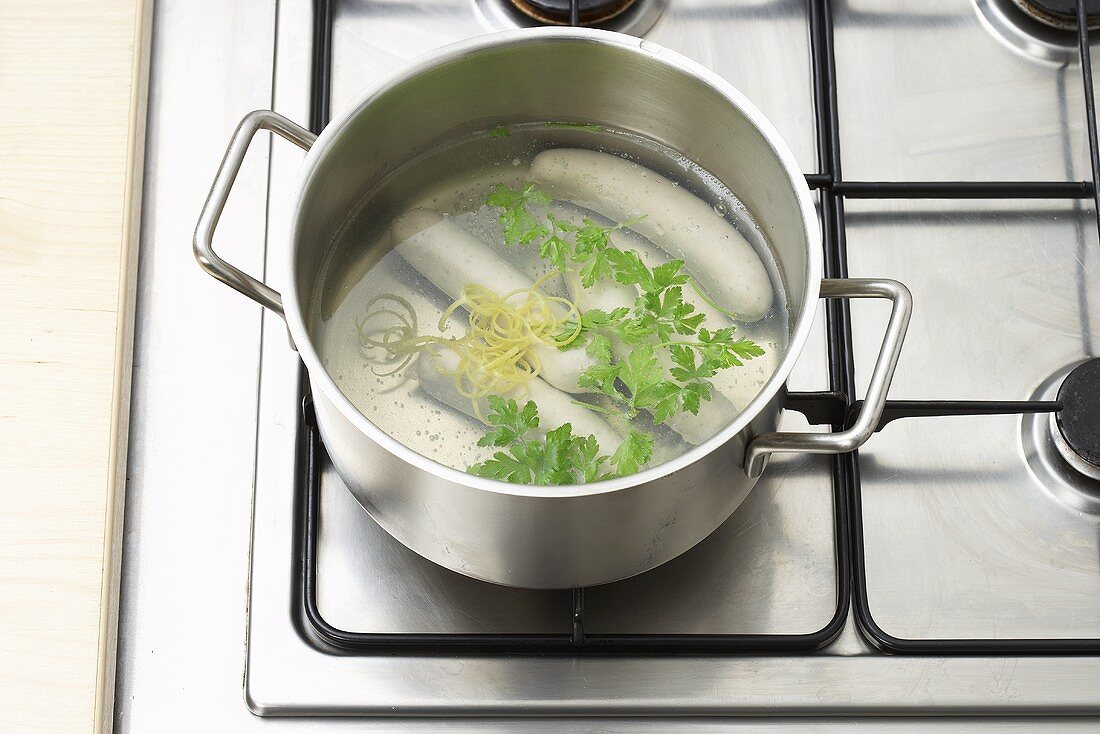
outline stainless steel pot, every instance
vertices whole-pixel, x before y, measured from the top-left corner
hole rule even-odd
[[[714,531],[745,499],[774,451],[836,453],[854,450],[870,437],[879,419],[910,315],[912,301],[905,286],[890,280],[821,280],[821,248],[817,217],[802,173],[774,128],[736,89],[702,66],[644,40],[598,30],[545,28],[494,34],[443,48],[414,62],[363,95],[317,137],[274,112],[258,111],[245,117],[233,137],[198,222],[194,240],[196,257],[209,273],[284,317],[308,373],[323,441],[342,479],[374,519],[402,543],[437,563],[475,578],[513,586],[555,588],[601,584],[644,572],[686,551]],[[583,486],[549,487],[515,485],[476,477],[433,462],[384,434],[350,403],[321,365],[304,311],[313,294],[327,246],[357,204],[403,160],[458,133],[496,125],[550,119],[594,123],[644,134],[698,162],[737,194],[761,226],[779,261],[789,296],[791,333],[788,351],[764,389],[726,429],[675,460],[628,477]],[[893,301],[892,313],[861,412],[851,429],[838,433],[775,433],[787,378],[807,341],[818,298],[885,298]],[[219,258],[212,248],[214,230],[251,138],[265,128],[308,150],[287,247],[291,285],[285,297]]]

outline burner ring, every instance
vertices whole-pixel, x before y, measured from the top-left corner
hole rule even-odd
[[[1013,0],[1016,6],[1029,16],[1044,24],[1057,29],[1077,32],[1077,0]],[[1095,0],[1086,0],[1086,20],[1087,26],[1090,30],[1100,28],[1100,3]]]
[[[637,37],[644,37],[660,19],[671,0],[580,0],[581,24],[619,32]],[[472,0],[479,14],[490,29],[500,30],[548,25],[568,25],[569,0]],[[552,12],[548,15],[537,6],[547,6]]]
[[[1089,475],[1091,465],[1075,454],[1066,442],[1058,425],[1058,413],[1036,413],[1021,416],[1020,431],[1020,445],[1029,471],[1039,488],[1054,500],[1077,511],[1100,516],[1100,480]],[[1058,369],[1041,382],[1027,399],[1034,400],[1059,400],[1064,383],[1071,373],[1092,360],[1082,360]]]
[[[558,25],[569,25],[570,0],[509,0],[515,8],[534,20],[547,24]],[[630,8],[638,0],[579,0],[579,21],[582,26],[592,26],[607,22]]]
[[[1044,11],[1042,5],[1051,5],[1053,0],[974,0],[974,6],[981,22],[994,37],[1016,53],[1035,60],[1065,64],[1078,62],[1079,55],[1075,16],[1067,26],[1065,16],[1060,21],[1048,12]],[[1093,28],[1093,20],[1100,24],[1100,15],[1093,16],[1091,6],[1097,4],[1100,0],[1090,0],[1089,29]],[[1090,36],[1090,44],[1095,45],[1100,39],[1094,34]]]
[[[1063,404],[1062,410],[1055,414],[1055,445],[1066,460],[1079,471],[1095,479],[1100,479],[1100,358],[1093,358],[1078,365],[1067,375],[1059,389],[1058,398]]]

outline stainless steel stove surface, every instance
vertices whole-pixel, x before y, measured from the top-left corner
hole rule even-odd
[[[904,418],[885,426],[855,457],[778,456],[744,505],[715,534],[687,554],[641,577],[580,592],[536,592],[498,587],[456,575],[418,557],[376,526],[341,484],[302,414],[302,374],[281,322],[201,277],[185,241],[235,119],[266,106],[314,127],[386,72],[420,53],[462,38],[533,22],[506,0],[390,0],[323,3],[283,0],[274,13],[265,3],[159,5],[156,22],[115,723],[118,731],[278,728],[377,730],[699,730],[733,725],[713,718],[738,715],[807,716],[821,729],[920,727],[920,722],[865,717],[958,716],[960,729],[1029,727],[1024,715],[1058,715],[1046,727],[1092,729],[1100,701],[1100,482],[1074,470],[1054,445],[1050,413]],[[685,54],[727,77],[773,121],[819,192],[830,275],[897,277],[914,293],[914,316],[890,397],[895,400],[995,401],[994,413],[1024,409],[1020,401],[1057,401],[1063,378],[1100,345],[1100,251],[1076,32],[1046,27],[1008,0],[794,2],[783,0],[637,0],[608,23]],[[254,148],[220,230],[223,248],[278,289],[283,277],[283,240],[301,153],[277,143]],[[887,309],[858,303],[820,310],[816,334],[788,385],[794,391],[859,395],[885,323]],[[791,726],[779,719],[738,724],[753,729]],[[926,408],[971,413],[979,406],[954,403]],[[806,430],[804,417],[788,411],[785,426]]]

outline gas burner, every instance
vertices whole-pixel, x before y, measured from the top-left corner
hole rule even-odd
[[[1062,410],[1055,415],[1056,429],[1053,433],[1055,445],[1059,452],[1069,464],[1082,473],[1094,479],[1100,480],[1100,358],[1093,358],[1074,368],[1064,380],[1058,392],[1058,399],[1063,405]]]
[[[1060,369],[1045,380],[1030,398],[1037,400],[1060,400],[1064,407],[1057,413],[1042,413],[1025,415],[1022,422],[1021,439],[1028,467],[1039,484],[1057,499],[1081,511],[1100,515],[1100,358],[1092,358]]]
[[[556,25],[569,25],[571,0],[510,0],[513,6],[531,18],[542,23]],[[578,0],[579,21],[580,25],[593,26],[601,24],[619,15],[634,5],[637,0]]]
[[[1076,27],[1076,0],[976,0],[975,4],[979,17],[994,36],[1012,50],[1029,58],[1055,62],[1061,64],[1079,61],[1078,42]],[[1087,0],[1086,5],[1089,29],[1100,28],[1100,0]],[[1091,41],[1095,42],[1100,34],[1093,34]]]
[[[649,31],[661,16],[669,0],[579,0],[579,25],[603,28],[640,37]],[[545,25],[570,25],[570,0],[475,0],[475,5],[483,18],[491,25],[500,29],[520,27],[535,27]]]
[[[1016,5],[1025,13],[1036,20],[1051,27],[1075,32],[1077,27],[1077,0],[1012,0]],[[1090,29],[1100,28],[1100,0],[1085,0],[1087,24]]]

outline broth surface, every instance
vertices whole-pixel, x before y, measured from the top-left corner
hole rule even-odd
[[[736,337],[753,340],[765,353],[710,377],[714,399],[724,399],[737,411],[752,401],[776,369],[788,345],[789,315],[784,285],[771,248],[734,193],[690,160],[638,135],[591,127],[563,127],[533,123],[477,132],[432,149],[397,169],[373,192],[368,192],[331,247],[309,309],[311,331],[326,370],[362,414],[389,435],[428,458],[463,471],[502,449],[476,445],[489,429],[483,421],[438,399],[422,382],[423,352],[410,352],[408,361],[364,342],[364,334],[378,336],[385,327],[414,321],[417,336],[460,338],[468,327],[467,309],[457,308],[441,331],[438,322],[459,295],[446,293],[437,285],[447,274],[432,271],[448,253],[433,248],[460,246],[466,239],[422,233],[442,226],[438,233],[461,231],[533,281],[545,276],[540,293],[580,305],[591,300],[587,289],[571,288],[552,264],[539,256],[538,244],[505,245],[500,208],[485,204],[500,184],[518,192],[528,179],[533,159],[545,150],[568,149],[599,151],[638,163],[707,203],[710,216],[726,221],[748,242],[764,264],[772,292],[771,306],[763,317],[753,321],[732,319]],[[692,445],[668,424],[654,425],[651,411],[641,411],[631,419],[607,415],[608,410],[623,412],[613,399],[576,388],[569,400],[592,404],[594,411],[575,404],[574,409],[603,419],[621,436],[633,428],[655,437],[651,467],[680,455]],[[676,255],[656,231],[647,239],[626,226],[612,233],[619,249],[654,252],[670,260]],[[600,225],[621,224],[557,198],[548,211],[583,224],[583,216]],[[722,243],[715,243],[707,280],[737,286],[739,275],[722,262]],[[463,281],[503,295],[497,271],[478,262]],[[443,222],[402,240],[393,233],[410,231],[410,214]],[[510,396],[523,405],[528,391],[518,387]],[[694,279],[700,264],[688,262],[682,270]],[[616,358],[626,359],[633,348],[618,344]],[[725,325],[708,316],[702,326],[712,330]],[[625,288],[612,279],[597,281],[613,290]],[[540,406],[541,429],[558,427],[547,423]],[[577,172],[584,176],[601,177],[598,170]],[[643,216],[651,202],[636,202]],[[679,419],[688,422],[694,417],[682,410]],[[684,300],[695,299],[684,284]],[[641,229],[653,222],[627,224]],[[707,300],[714,300],[714,290],[707,288]],[[379,308],[402,315],[378,314]]]

